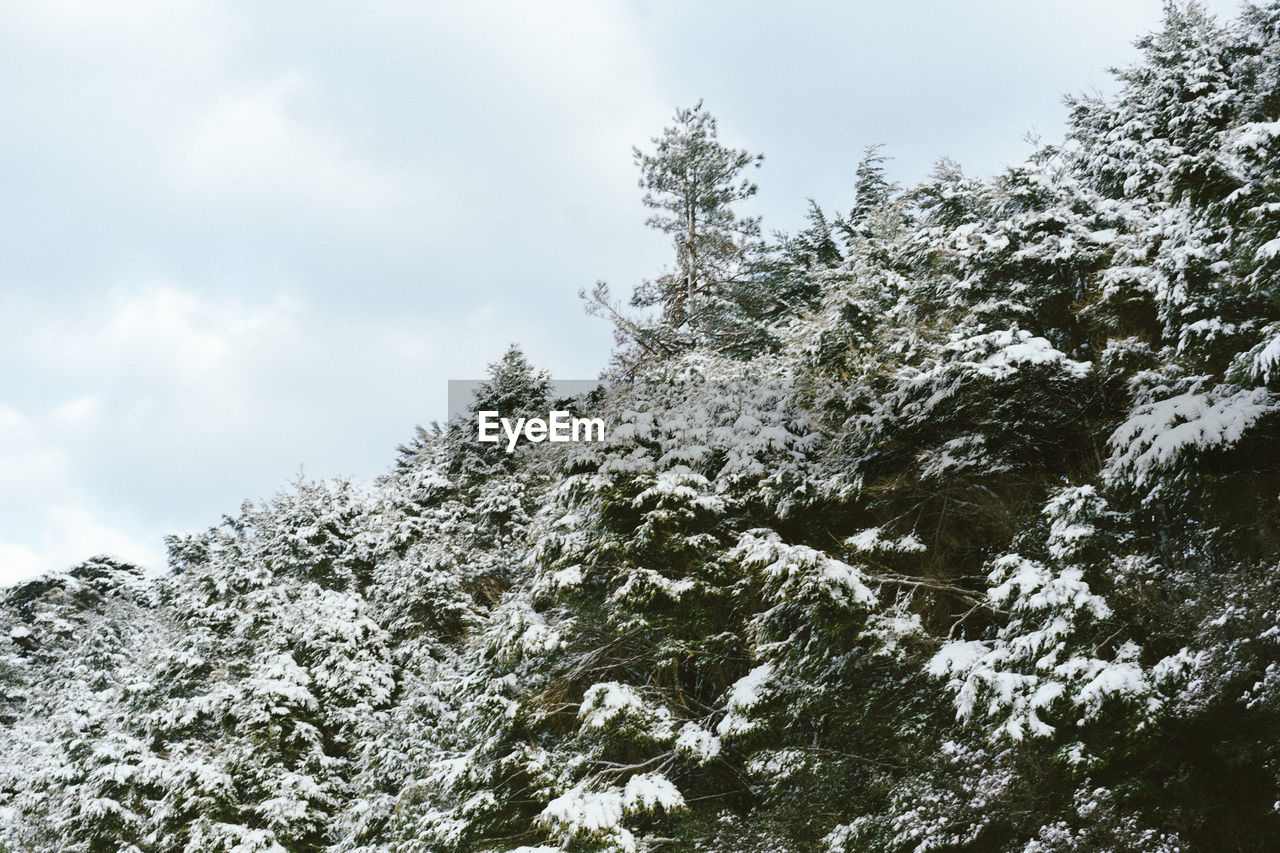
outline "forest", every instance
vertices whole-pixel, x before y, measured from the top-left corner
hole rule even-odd
[[[804,229],[772,235],[743,211],[761,155],[722,144],[709,108],[695,103],[634,152],[643,203],[672,245],[671,265],[617,298],[604,282],[582,294],[585,308],[613,325],[618,345],[596,393],[567,400],[517,346],[496,357],[468,412],[408,435],[377,482],[298,480],[269,502],[247,502],[203,532],[168,538],[169,568],[159,575],[105,556],[0,591],[0,850],[15,853],[408,853],[412,851],[830,851],[1142,851],[1280,851],[1280,2],[1270,0],[1219,23],[1193,5],[1172,4],[1109,95],[1067,98],[1068,134],[990,179],[973,178],[946,159],[917,187],[891,183],[884,149],[867,147],[838,210],[810,201]],[[493,444],[476,441],[476,412],[531,418],[555,408],[605,420],[603,442]]]

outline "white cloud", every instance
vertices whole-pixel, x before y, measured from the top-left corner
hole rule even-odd
[[[53,422],[69,428],[75,428],[90,424],[100,408],[101,402],[100,398],[93,396],[84,396],[69,401],[54,408],[50,413],[50,418]]]
[[[3,431],[20,429],[25,421],[21,413],[14,409],[3,406],[0,406],[0,435],[3,435]]]
[[[390,464],[394,447],[411,435],[413,425],[445,414],[446,377],[475,376],[471,348],[499,355],[507,341],[488,310],[427,325],[414,318],[325,317],[298,299],[266,298],[259,304],[212,298],[171,282],[114,291],[62,317],[12,311],[0,319],[0,356],[15,373],[57,372],[93,386],[95,393],[0,408],[0,537],[12,576],[72,563],[104,551],[128,559],[158,559],[152,546],[165,533],[206,527],[244,500],[269,498],[303,467],[310,476],[375,476]]]
[[[14,408],[0,406],[0,507],[8,504],[21,505],[61,487],[67,482],[68,458],[64,451],[45,440],[37,423]]]
[[[26,544],[8,544],[0,541],[0,586],[6,586],[35,577],[51,569],[36,551]]]
[[[10,407],[0,407],[0,586],[72,565],[93,555],[108,553],[155,570],[163,566],[159,535],[143,535],[106,522],[82,502],[81,463],[75,444],[64,440],[69,433],[91,427],[98,413],[99,400],[87,397],[69,401],[46,412],[28,416]],[[110,453],[112,448],[90,445],[95,453]]]
[[[38,527],[27,533],[28,541],[18,542],[0,540],[0,586],[6,586],[47,572],[63,570],[90,557],[105,554],[133,563],[151,571],[163,570],[164,558],[160,541],[147,542],[102,522],[82,506],[56,504],[47,507],[41,515]]]
[[[441,174],[420,161],[394,162],[371,148],[360,129],[341,126],[325,115],[323,94],[296,69],[289,69],[248,91],[222,94],[183,124],[174,145],[173,186],[186,204],[218,206],[251,217],[290,217],[316,222],[324,228],[377,236],[438,230],[442,225],[445,212],[460,205],[460,195]]]

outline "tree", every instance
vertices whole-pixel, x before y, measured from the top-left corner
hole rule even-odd
[[[674,125],[652,140],[656,149],[650,154],[635,148],[635,160],[641,171],[640,186],[644,189],[643,204],[657,211],[646,223],[672,236],[676,248],[677,269],[638,289],[633,301],[639,306],[663,305],[663,323],[672,328],[699,326],[699,302],[714,296],[732,279],[759,233],[759,218],[738,216],[731,206],[754,195],[758,187],[740,174],[745,168],[761,163],[764,155],[728,148],[718,141],[716,119],[698,102],[694,107],[677,110]]]
[[[889,158],[881,152],[882,144],[871,144],[865,149],[864,154],[855,171],[855,203],[846,222],[842,223],[844,232],[851,238],[858,235],[868,236],[870,232],[866,223],[874,213],[888,203],[898,191],[898,187],[886,178],[884,164]]]

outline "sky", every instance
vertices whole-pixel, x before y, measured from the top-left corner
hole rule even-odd
[[[300,476],[370,480],[385,471],[416,425],[445,417],[448,380],[480,377],[513,341],[557,379],[594,378],[607,363],[613,340],[607,323],[584,314],[577,291],[604,279],[619,293],[661,272],[673,255],[664,237],[647,229],[631,150],[659,134],[676,109],[703,99],[727,143],[765,154],[757,195],[742,212],[763,216],[766,232],[796,230],[810,198],[832,211],[850,206],[854,170],[866,145],[883,143],[891,178],[910,186],[945,155],[982,177],[1025,158],[1031,136],[1054,142],[1064,134],[1064,95],[1115,91],[1108,69],[1135,61],[1134,38],[1159,26],[1161,0],[795,2],[590,0],[575,2],[237,2],[233,0],[0,0],[0,421],[0,586],[105,553],[163,570],[165,534],[206,529],[248,500],[265,501]],[[1205,3],[1220,18],[1234,17],[1236,2]]]

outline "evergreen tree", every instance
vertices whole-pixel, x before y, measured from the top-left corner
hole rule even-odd
[[[651,153],[634,148],[634,159],[641,172],[639,186],[644,190],[643,203],[657,212],[646,223],[672,237],[676,259],[675,268],[636,287],[631,302],[634,307],[658,308],[657,320],[631,321],[610,303],[607,288],[601,283],[592,294],[592,310],[614,318],[621,339],[637,346],[647,356],[668,355],[705,340],[715,328],[732,284],[744,274],[745,264],[759,240],[759,219],[738,215],[733,206],[753,196],[758,188],[740,173],[752,164],[758,167],[764,156],[726,147],[718,140],[717,121],[699,102],[692,107],[676,110],[675,124],[654,140]]]
[[[675,328],[686,324],[696,329],[699,323],[699,301],[712,297],[733,277],[751,242],[759,233],[759,219],[740,217],[731,206],[754,195],[757,187],[739,174],[750,165],[759,165],[764,155],[729,148],[718,142],[716,121],[699,101],[693,107],[676,110],[674,126],[666,129],[661,137],[653,138],[654,152],[633,151],[641,172],[640,185],[644,190],[643,204],[658,211],[646,223],[672,236],[678,265],[672,273],[659,279],[655,287],[643,289],[636,300],[639,305],[662,305],[664,322]]]

